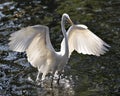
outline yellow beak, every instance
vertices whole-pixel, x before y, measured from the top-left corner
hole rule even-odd
[[[74,24],[70,18],[68,18],[67,20],[71,25],[75,25]]]

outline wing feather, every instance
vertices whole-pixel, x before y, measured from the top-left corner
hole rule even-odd
[[[67,33],[68,37],[69,53],[69,58],[71,54],[74,50],[78,52],[79,53],[92,55],[101,56],[99,55],[106,53],[104,52],[108,51],[107,47],[111,47],[110,46],[97,36],[88,29],[87,28],[85,25],[74,25],[69,28]]]
[[[24,28],[12,34],[11,35],[10,40],[9,38],[10,42],[9,45],[11,50],[18,51],[18,52],[22,52],[26,51],[28,61],[35,67],[39,67],[39,69],[41,65],[43,65],[47,64],[48,55],[50,55],[54,53],[55,51],[50,41],[49,34],[49,30],[47,26],[40,25],[36,25],[34,26],[30,26],[26,28]],[[44,68],[43,72],[43,74],[45,70]]]
[[[12,33],[10,38],[8,39],[10,40],[9,45],[10,49],[14,51],[20,52],[24,52],[26,50],[33,39],[38,32],[39,31],[34,32],[35,30],[34,31],[32,27],[26,27],[28,28],[24,28],[14,33]]]

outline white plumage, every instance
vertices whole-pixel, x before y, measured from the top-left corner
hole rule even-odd
[[[68,62],[68,58],[69,58],[71,54],[74,50],[80,53],[86,54],[99,56],[109,50],[106,48],[110,46],[107,44],[97,36],[88,29],[87,26],[83,25],[74,25],[71,20],[68,14],[63,14],[61,22],[62,31],[64,36],[63,40],[61,44],[61,48],[60,52],[56,52],[53,47],[50,40],[49,33],[49,28],[46,26],[40,25],[30,26],[26,28],[24,28],[14,33],[12,33],[10,39],[9,37],[10,42],[9,45],[11,50],[19,52],[26,52],[28,61],[30,62],[32,66],[38,68],[38,70],[37,81],[39,78],[39,74],[42,73],[43,73],[41,80],[42,79],[43,81],[46,75],[46,74],[50,72],[54,74],[57,71],[61,72],[63,69],[64,65]],[[67,20],[73,25],[67,30],[69,31],[66,32],[64,23],[66,19]]]
[[[82,25],[72,25],[69,29],[67,33],[68,37],[69,53],[69,58],[71,54],[74,50],[78,52],[79,53],[93,55],[100,56],[100,55],[105,53],[105,52],[109,50],[105,47],[109,47],[109,45],[107,44],[101,39],[90,31],[87,27],[88,26]]]

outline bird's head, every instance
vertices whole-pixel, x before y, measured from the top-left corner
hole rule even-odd
[[[72,26],[73,24],[73,23],[68,14],[66,13],[65,12],[62,16],[62,17],[64,20],[65,21],[69,22]]]

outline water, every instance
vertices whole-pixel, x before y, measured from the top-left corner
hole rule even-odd
[[[120,32],[120,10],[119,4],[120,6],[120,1],[118,0],[78,0],[65,0],[67,1],[61,0],[23,0],[2,0],[0,3],[0,96],[119,96],[120,94]],[[60,44],[63,37],[61,33],[60,25],[61,15],[64,13],[68,13],[73,21],[75,23],[79,23],[86,24],[89,28],[91,30],[105,41],[111,46],[110,51],[100,57],[90,56],[86,55],[78,54],[74,52],[69,62],[65,68],[65,72],[62,74],[62,78],[59,85],[57,85],[54,80],[53,88],[51,88],[50,81],[52,79],[47,79],[42,86],[37,84],[31,80],[31,78],[34,80],[37,74],[37,70],[34,68],[27,62],[25,53],[19,53],[10,51],[8,47],[8,42],[9,35],[15,31],[20,29],[20,28],[28,26],[37,24],[41,24],[49,26],[50,30],[50,34],[52,43],[56,50],[59,50]],[[67,28],[70,26],[66,26]]]

